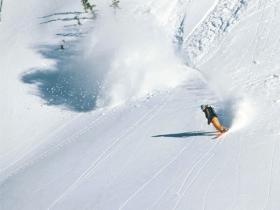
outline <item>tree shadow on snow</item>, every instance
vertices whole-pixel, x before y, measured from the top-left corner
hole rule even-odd
[[[48,69],[34,69],[29,72],[24,74],[21,78],[22,82],[35,85],[37,89],[36,94],[44,100],[47,105],[59,105],[65,107],[70,110],[78,112],[86,112],[96,108],[96,102],[99,89],[99,80],[95,76],[90,68],[86,64],[86,63],[74,61],[80,52],[76,49],[59,50],[57,46],[48,45],[38,46],[38,52],[45,58],[56,62],[56,65]]]
[[[153,137],[165,137],[182,138],[196,137],[207,136],[215,136],[216,134],[216,132],[212,132],[198,131],[193,131],[191,132],[176,133],[168,134],[164,134],[152,136]]]

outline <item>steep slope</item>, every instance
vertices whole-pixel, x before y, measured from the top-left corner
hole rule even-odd
[[[99,84],[95,78],[96,74],[92,69],[94,69],[90,53],[94,43],[87,44],[85,37],[93,25],[87,14],[82,13],[82,7],[79,1],[41,2],[33,0],[27,0],[24,5],[9,0],[3,3],[0,40],[1,49],[0,54],[0,63],[3,68],[0,87],[3,98],[0,104],[1,108],[0,133],[0,170],[4,171],[9,168],[42,145],[46,143],[52,134],[57,132],[73,118],[80,117],[85,112],[93,110],[95,106],[96,88]],[[137,47],[146,46],[150,43],[157,43],[155,50],[164,51],[163,47],[171,43],[160,44],[160,40],[154,40],[158,33],[167,34],[165,39],[173,39],[179,24],[184,15],[190,19],[189,23],[193,25],[198,24],[206,11],[214,6],[209,3],[196,12],[196,19],[192,15],[185,14],[185,8],[190,5],[197,8],[196,4],[201,5],[205,0],[194,2],[185,2],[177,1],[173,3],[168,1],[159,2],[148,0],[144,2],[132,1],[122,1],[121,11],[129,11],[133,17],[138,15],[142,25],[149,20],[162,30],[153,35],[153,39],[146,43],[144,39],[135,39],[139,43]],[[106,60],[101,66],[111,65],[112,61],[107,58],[111,56],[108,50],[103,57],[95,53],[96,60]],[[108,9],[109,2],[97,1],[98,9],[102,15]],[[168,59],[161,56],[162,53],[152,52],[158,59],[167,60],[161,64],[157,63],[156,66],[168,64]],[[137,58],[138,63],[134,65],[138,69],[140,74],[146,63],[140,64],[141,59]],[[156,75],[159,71],[151,61],[147,60],[149,67],[157,70],[151,74]],[[121,30],[117,31],[120,35],[125,34],[125,24]],[[105,36],[114,41],[110,42],[115,46],[113,35]],[[82,26],[78,26],[77,17],[81,19]],[[133,44],[132,34],[126,36]],[[112,21],[105,24],[116,27]],[[125,62],[121,66],[115,61],[115,66],[122,68]],[[165,13],[166,8],[170,8],[169,14]],[[65,47],[64,51],[59,50],[61,45]],[[105,47],[106,39],[100,47]],[[141,54],[146,51],[143,47]],[[169,53],[164,53],[167,58]],[[78,56],[79,53],[86,56]],[[138,77],[138,83],[142,78]],[[137,37],[142,37],[143,33]],[[124,43],[124,38],[120,39]],[[123,53],[123,57],[128,56]],[[79,43],[82,39],[83,44]]]
[[[192,82],[174,91],[160,94],[144,101],[111,111],[104,115],[100,113],[82,120],[77,119],[64,129],[56,138],[55,146],[49,145],[45,150],[35,153],[36,161],[18,172],[5,181],[1,187],[1,204],[4,209],[16,209],[20,208],[27,209],[94,209],[137,208],[141,209],[154,205],[172,205],[174,201],[156,202],[163,191],[170,187],[172,193],[180,188],[179,184],[193,166],[186,163],[187,158],[191,162],[197,161],[197,168],[193,169],[196,173],[203,161],[209,158],[210,151],[217,147],[217,142],[211,140],[213,133],[203,132],[208,130],[205,124],[201,123],[204,119],[197,107],[206,100],[215,102],[215,98],[207,89],[205,85],[195,78]],[[75,131],[70,132],[70,127],[74,127]],[[170,140],[169,136],[176,136]],[[16,203],[13,198],[17,196]],[[171,178],[175,183],[170,183]],[[171,196],[168,192],[165,196]],[[193,120],[192,125],[189,120]]]
[[[46,139],[44,144],[36,148],[1,173],[0,202],[0,209],[167,209],[186,209],[247,210],[270,209],[276,210],[280,208],[278,197],[280,189],[279,169],[280,153],[278,140],[280,122],[277,118],[279,103],[279,66],[277,60],[278,55],[279,14],[280,6],[277,1],[252,1],[240,22],[236,25],[223,37],[219,38],[220,43],[195,63],[199,70],[188,70],[188,80],[177,88],[157,92],[157,93],[112,109],[105,108],[85,114],[78,114]],[[207,125],[198,105],[205,103],[212,104],[217,108],[224,124],[230,127],[232,131],[221,141],[214,140],[213,129]]]
[[[234,204],[232,209],[280,209],[280,203],[277,197],[280,189],[279,174],[279,128],[280,124],[277,113],[279,108],[279,64],[277,58],[279,54],[279,4],[275,1],[259,1],[254,5],[255,9],[248,12],[238,27],[234,28],[231,32],[222,42],[218,50],[204,59],[203,63],[199,67],[215,87],[217,93],[234,101],[240,99],[250,104],[245,113],[244,117],[249,118],[248,113],[253,112],[255,117],[250,120],[250,124],[244,131],[244,135],[237,137],[232,137],[231,142],[237,146],[236,153],[236,173],[235,177],[237,189],[235,196]],[[214,196],[209,196],[210,201]]]
[[[1,48],[0,53],[1,77],[0,88],[2,98],[0,104],[1,115],[0,126],[1,131],[0,134],[0,172],[10,165],[34,146],[38,144],[53,130],[65,122],[73,117],[75,113],[59,111],[53,107],[47,106],[44,103],[37,95],[37,91],[23,83],[21,79],[23,74],[33,69],[47,68],[54,65],[55,61],[46,58],[39,53],[38,46],[46,44],[53,45],[58,49],[57,43],[61,41],[60,37],[54,35],[53,30],[63,27],[61,23],[51,29],[49,25],[39,23],[43,20],[42,16],[60,11],[72,11],[80,6],[79,3],[66,1],[59,1],[40,2],[32,0],[28,0],[23,3],[19,3],[14,1],[3,1],[2,16],[2,20],[0,23],[0,44]]]

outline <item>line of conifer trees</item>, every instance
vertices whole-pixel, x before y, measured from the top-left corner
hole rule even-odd
[[[86,13],[90,11],[91,12],[95,15],[96,15],[96,4],[88,2],[90,1],[88,0],[81,0],[81,2],[83,6],[84,10]],[[115,13],[117,9],[120,9],[120,0],[112,0],[112,4],[110,5],[115,11]]]
[[[0,0],[0,23],[1,21],[1,16],[2,12],[3,0]]]

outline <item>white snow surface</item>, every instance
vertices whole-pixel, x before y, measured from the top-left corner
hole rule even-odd
[[[93,21],[90,14],[82,13],[80,2],[72,0],[48,1],[29,0],[21,2],[3,0],[0,29],[1,100],[0,105],[0,210],[74,209],[107,210],[155,209],[164,210],[186,209],[193,210],[280,210],[280,147],[279,143],[280,69],[278,58],[280,54],[280,3],[276,0],[226,0],[214,1],[198,0],[194,1],[168,0],[121,0],[120,9],[114,13],[110,7],[110,1],[96,1],[99,16]],[[210,104],[215,107],[224,125],[231,129],[221,140],[214,139],[214,129],[208,125],[200,108],[200,104]],[[227,25],[226,29],[215,22],[217,18]],[[195,69],[185,66],[184,62],[195,65]],[[76,15],[83,25],[77,25]],[[60,49],[61,43],[65,49]]]

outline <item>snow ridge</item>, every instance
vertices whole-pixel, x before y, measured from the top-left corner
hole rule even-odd
[[[217,4],[213,11],[206,17],[204,21],[195,28],[191,34],[185,37],[182,46],[184,56],[190,64],[194,64],[204,56],[209,50],[217,40],[234,25],[237,23],[243,13],[246,9],[248,5],[249,0],[236,0],[232,1],[226,0],[220,0]]]

